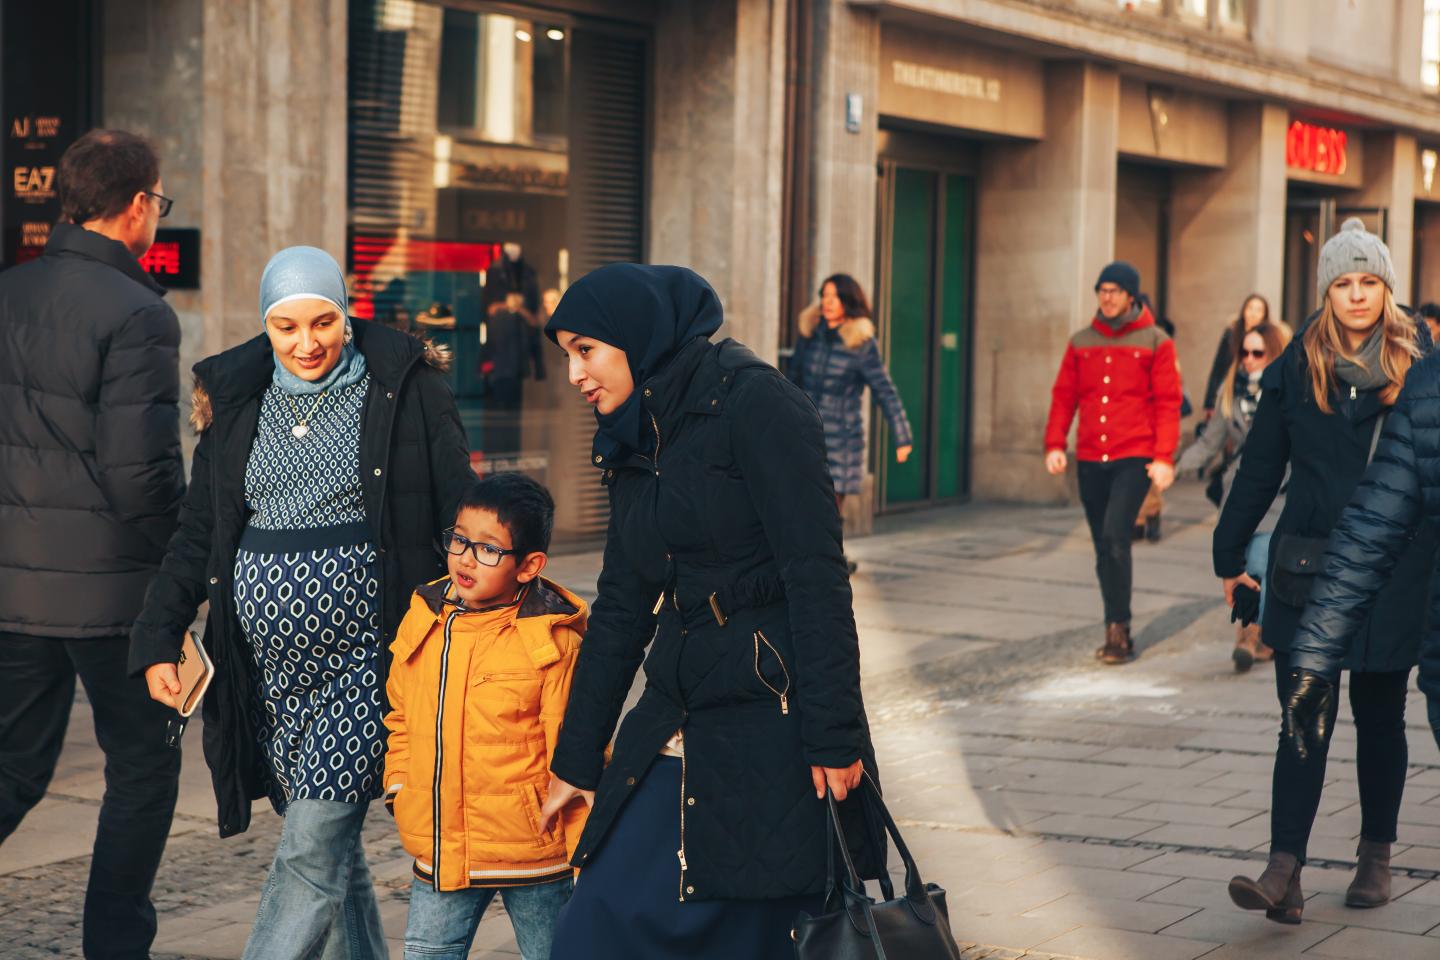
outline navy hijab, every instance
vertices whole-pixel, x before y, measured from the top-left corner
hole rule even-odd
[[[636,390],[616,411],[603,415],[597,411],[596,451],[609,458],[619,455],[621,451],[646,452],[650,436],[640,398],[642,385],[659,373],[680,350],[696,338],[707,338],[720,328],[724,318],[718,297],[708,282],[687,267],[622,264],[606,265],[582,277],[568,289],[545,328],[546,335],[555,343],[561,329],[597,340],[625,351]]]

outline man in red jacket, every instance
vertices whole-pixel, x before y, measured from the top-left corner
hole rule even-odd
[[[1099,308],[1090,325],[1071,336],[1052,391],[1052,402],[1045,434],[1046,468],[1053,475],[1067,470],[1066,444],[1072,419],[1079,410],[1077,449],[1079,490],[1094,544],[1106,624],[1105,643],[1095,654],[1104,664],[1124,664],[1135,658],[1129,623],[1132,575],[1131,546],[1133,524],[1152,482],[1162,491],[1174,481],[1174,456],[1178,442],[1181,386],[1174,343],[1156,324],[1149,310],[1139,303],[1140,277],[1134,266],[1117,260],[1104,268],[1095,287]]]

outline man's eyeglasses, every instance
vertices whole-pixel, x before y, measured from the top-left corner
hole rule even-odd
[[[159,203],[159,218],[163,219],[169,216],[174,203],[174,200],[152,191],[145,191],[146,195],[155,198]]]
[[[1247,358],[1262,359],[1267,356],[1268,351],[1263,349],[1255,350],[1241,349],[1240,354],[1242,358]]]
[[[446,553],[460,557],[468,550],[479,564],[489,567],[497,567],[506,556],[521,556],[523,551],[512,549],[503,549],[490,544],[472,541],[454,531],[451,527],[440,534],[440,547]]]

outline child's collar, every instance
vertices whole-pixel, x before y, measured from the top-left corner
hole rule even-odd
[[[458,596],[458,591],[452,579],[446,579],[446,588],[443,599],[445,604],[455,606],[460,613],[484,613],[496,611],[513,607],[518,608],[523,601],[531,584],[529,583],[519,585],[516,593],[511,601],[480,608],[471,608],[466,605],[463,599]]]

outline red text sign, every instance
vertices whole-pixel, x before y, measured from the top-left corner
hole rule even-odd
[[[1286,145],[1286,162],[1288,167],[1324,174],[1339,176],[1345,174],[1347,167],[1347,133],[1342,130],[1318,126],[1297,120],[1292,122],[1287,132]]]

